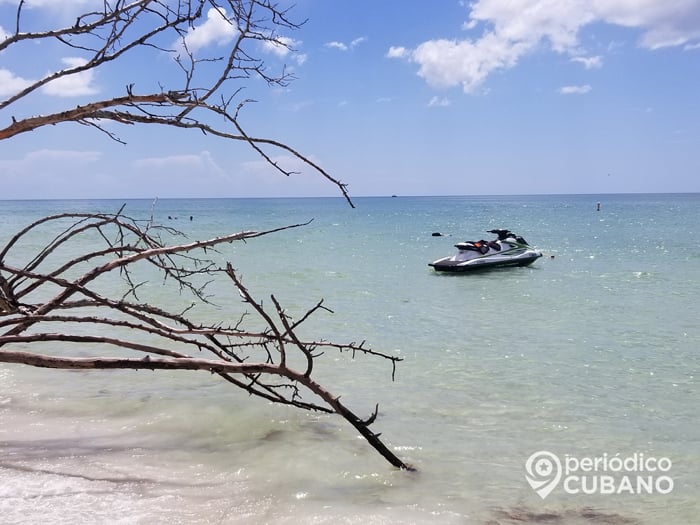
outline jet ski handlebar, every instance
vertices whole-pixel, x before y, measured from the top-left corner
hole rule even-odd
[[[488,231],[488,233],[492,233],[496,235],[497,235],[499,240],[503,240],[509,237],[515,237],[515,233],[514,235],[510,230],[504,229],[493,229]]]
[[[508,238],[513,238],[518,242],[524,244],[528,244],[525,239],[515,234],[509,230],[505,229],[493,229],[488,231],[488,233],[492,233],[498,236],[498,240],[504,240]]]

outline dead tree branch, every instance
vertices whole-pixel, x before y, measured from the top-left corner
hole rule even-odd
[[[270,0],[114,0],[93,11],[77,14],[73,25],[42,30],[27,29],[25,2],[18,1],[14,29],[0,41],[0,53],[23,53],[30,57],[40,44],[78,58],[66,67],[34,79],[22,79],[16,91],[0,102],[0,141],[54,124],[72,122],[95,128],[117,142],[125,143],[107,123],[112,122],[125,125],[147,124],[197,130],[227,140],[245,142],[280,173],[290,176],[294,173],[273,160],[270,150],[287,152],[312,171],[334,184],[353,207],[346,185],[293,148],[273,138],[256,137],[246,132],[241,117],[241,109],[254,100],[244,95],[248,83],[253,79],[261,79],[269,86],[286,86],[293,78],[284,66],[274,73],[260,56],[263,48],[293,51],[285,34],[301,29],[305,21],[293,22],[289,10]],[[135,85],[132,78],[124,78],[120,88],[101,99],[45,115],[21,114],[44,95],[46,89],[72,76],[95,72],[107,67],[113,62],[127,60],[162,65],[147,82],[159,89]],[[195,38],[206,22],[212,19],[225,26],[226,47],[200,45]]]
[[[64,369],[196,370],[215,374],[252,395],[274,402],[302,409],[338,414],[346,420],[391,464],[402,469],[412,469],[395,455],[370,428],[377,418],[378,405],[367,419],[360,418],[344,402],[312,377],[315,361],[326,351],[362,353],[389,361],[393,371],[400,358],[364,347],[364,343],[336,343],[323,340],[308,341],[299,336],[296,330],[315,313],[328,311],[321,300],[295,320],[272,294],[273,312],[267,312],[244,285],[230,262],[222,266],[204,255],[227,243],[257,238],[273,232],[304,226],[298,224],[266,231],[245,231],[208,240],[171,245],[165,239],[181,238],[178,231],[124,216],[121,209],[118,214],[60,214],[38,220],[14,235],[0,251],[0,362]],[[228,283],[231,293],[238,293],[263,326],[244,329],[243,316],[227,321],[203,324],[188,317],[188,311],[171,311],[127,298],[136,296],[139,285],[157,278],[170,280],[177,290],[192,293],[196,303],[209,303],[205,290],[209,282]],[[56,232],[48,244],[27,261],[21,246],[36,234],[46,238],[46,229]],[[100,285],[106,281],[112,284],[120,279],[126,291],[117,299],[104,294]],[[87,250],[76,257],[75,245]],[[303,367],[298,370],[290,364],[301,360]],[[71,343],[68,356],[63,343]]]

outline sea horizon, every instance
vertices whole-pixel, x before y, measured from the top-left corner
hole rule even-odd
[[[383,194],[348,195],[350,199],[359,198],[442,198],[465,197],[537,197],[616,196],[641,196],[666,195],[670,196],[677,195],[699,195],[700,191],[672,191],[670,192],[607,192],[599,193],[593,192],[575,193],[498,193],[488,194],[484,193],[474,194]],[[23,198],[0,199],[0,201],[84,201],[124,201],[135,200],[139,201],[176,200],[190,199],[199,200],[246,199],[253,200],[276,199],[333,199],[348,200],[342,195],[329,195],[275,196],[192,196],[177,196],[163,197],[159,196],[147,197],[103,197],[97,196],[93,197]]]

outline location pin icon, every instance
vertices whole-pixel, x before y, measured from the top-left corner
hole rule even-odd
[[[526,474],[526,479],[534,491],[544,500],[557,485],[561,479],[562,475],[562,466],[558,457],[553,453],[546,451],[539,451],[532,454],[528,459],[525,466]]]

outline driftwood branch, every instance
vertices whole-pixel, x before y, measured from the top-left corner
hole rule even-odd
[[[121,209],[118,214],[60,214],[40,219],[18,232],[0,251],[0,362],[15,363],[38,367],[68,369],[192,370],[212,373],[258,398],[299,408],[343,416],[393,467],[412,469],[392,452],[369,427],[377,420],[378,404],[368,418],[361,419],[336,395],[313,379],[314,362],[327,351],[360,353],[391,362],[393,375],[399,357],[366,348],[365,343],[337,343],[324,340],[304,340],[296,330],[314,314],[331,311],[319,301],[295,320],[273,294],[269,313],[244,285],[231,263],[220,264],[207,256],[223,244],[256,238],[273,232],[303,226],[298,224],[266,231],[246,231],[201,241],[169,245],[165,239],[181,239],[181,234],[175,230],[124,216]],[[201,323],[188,318],[189,307],[172,311],[134,299],[140,284],[163,277],[179,295],[182,290],[191,293],[196,305],[210,302],[205,290],[209,283],[226,284],[230,293],[239,295],[262,327],[245,328],[248,311],[229,320]],[[33,256],[27,257],[25,243],[36,235],[51,240]],[[117,297],[105,295],[99,283],[121,282],[123,290]],[[303,362],[301,369],[293,368],[292,362]],[[81,255],[75,256],[77,246],[85,249]],[[70,343],[70,354],[66,355],[66,343]],[[94,241],[100,238],[104,246]]]

